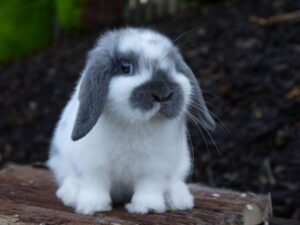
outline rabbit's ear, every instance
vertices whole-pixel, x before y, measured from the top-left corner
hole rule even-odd
[[[190,106],[190,112],[197,116],[198,119],[203,127],[209,130],[214,130],[216,126],[214,119],[211,116],[209,112],[205,103],[201,89],[197,80],[194,74],[190,68],[185,62],[182,57],[177,51],[175,54],[175,58],[177,70],[185,75],[189,80],[192,86],[192,96]]]
[[[82,81],[80,86],[79,95],[79,106],[75,122],[72,133],[72,140],[76,141],[76,140],[80,139],[86,135],[93,128],[101,114],[104,108],[108,93],[108,88],[111,76],[110,63],[106,56],[101,55],[94,55],[90,58],[84,71]]]

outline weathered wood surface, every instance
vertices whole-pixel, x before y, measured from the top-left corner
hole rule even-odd
[[[256,195],[252,193],[246,193],[234,192],[226,190],[209,188],[193,184],[190,187],[195,196],[195,209],[188,211],[169,212],[160,214],[137,215],[128,213],[122,208],[117,208],[110,212],[100,213],[94,216],[87,216],[75,214],[72,209],[64,206],[55,196],[56,189],[53,177],[49,171],[28,166],[16,166],[12,165],[0,171],[0,225],[5,224],[17,224],[21,225],[34,224],[49,224],[53,225],[62,224],[115,224],[188,224],[211,225],[223,225],[258,224],[269,219],[271,215],[271,201],[269,196],[260,195]]]

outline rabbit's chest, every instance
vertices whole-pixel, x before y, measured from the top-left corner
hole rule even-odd
[[[101,126],[98,127],[94,146],[98,146],[96,151],[99,156],[98,158],[99,168],[105,168],[109,173],[110,180],[130,182],[141,177],[157,173],[163,176],[169,176],[180,163],[181,152],[185,150],[185,130],[183,126],[180,130],[175,120],[164,126],[156,125],[158,126],[151,125],[140,127],[136,129],[128,127],[121,129],[117,126],[106,125],[105,122],[100,123]]]
[[[141,141],[137,140],[137,141],[120,144],[120,142],[114,146],[114,150],[110,151],[108,157],[110,174],[113,179],[118,181],[123,180],[126,182],[151,173],[168,174],[174,167],[178,162],[180,154],[176,154],[180,149],[174,147],[169,145],[165,145],[164,143],[158,144],[149,141],[145,140]]]

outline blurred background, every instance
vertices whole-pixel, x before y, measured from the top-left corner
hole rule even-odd
[[[299,220],[300,214],[300,0],[294,0],[150,0],[107,0],[0,0],[0,168],[8,163],[37,164],[46,162],[50,138],[61,111],[72,91],[84,64],[87,50],[91,48],[99,34],[108,29],[127,25],[144,26],[156,29],[166,34],[176,42],[200,82],[209,108],[218,123],[217,129],[209,135],[191,123],[189,129],[193,151],[194,168],[190,180],[204,183],[208,185],[262,193],[271,193],[275,215]]]

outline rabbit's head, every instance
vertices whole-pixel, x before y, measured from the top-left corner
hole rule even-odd
[[[205,104],[200,87],[193,73],[184,61],[178,50],[168,38],[157,32],[148,29],[132,28],[127,28],[108,32],[99,39],[96,45],[89,54],[86,66],[83,72],[79,93],[79,106],[75,123],[72,134],[72,139],[77,140],[86,135],[93,127],[104,110],[112,117],[117,120],[130,123],[137,123],[149,121],[156,118],[160,118],[164,120],[176,119],[178,117],[185,116],[190,109],[205,128],[210,130],[214,129],[215,125],[214,121],[210,115]]]

